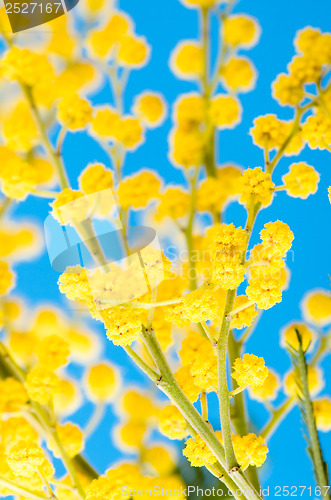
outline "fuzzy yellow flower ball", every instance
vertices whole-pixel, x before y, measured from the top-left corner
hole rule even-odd
[[[60,292],[66,295],[68,299],[76,301],[89,303],[93,300],[92,295],[91,288],[88,277],[88,271],[83,268],[79,266],[73,266],[67,268],[62,274],[59,279],[58,282]]]
[[[269,205],[272,199],[273,193],[274,183],[272,182],[270,174],[262,171],[261,167],[254,168],[250,168],[246,169],[243,173],[240,181],[241,185],[241,192],[240,201],[243,203],[248,204],[253,196],[256,203],[259,202],[263,205]]]
[[[52,215],[61,225],[74,224],[86,219],[89,211],[89,202],[88,200],[81,191],[73,190],[69,188],[65,188],[64,190],[59,193],[54,201],[50,205],[52,208]]]
[[[249,282],[249,285],[246,289],[246,294],[251,301],[255,302],[255,303],[259,309],[269,309],[282,300],[282,296],[283,284],[280,278],[283,276],[278,276],[275,278],[269,277],[266,272],[266,276],[263,275],[252,278]]]
[[[161,186],[161,182],[158,176],[154,173],[150,171],[141,171],[130,177],[123,179],[119,186],[118,193],[120,205],[125,208],[131,207],[137,209],[146,207],[149,202],[154,198],[157,197]]]
[[[116,345],[120,345],[124,346],[129,345],[138,338],[141,331],[141,319],[138,313],[134,310],[133,310],[119,306],[111,309],[104,310],[102,313],[103,320],[107,331],[107,337]]]
[[[59,102],[58,107],[58,118],[62,125],[72,130],[79,130],[85,128],[87,124],[91,121],[92,117],[92,109],[88,101],[75,94],[74,95],[65,97]]]
[[[23,385],[19,382],[12,378],[7,378],[0,381],[0,413],[6,413],[17,412],[27,403],[28,397],[27,393]]]
[[[37,145],[38,137],[38,132],[29,107],[28,104],[23,101],[19,101],[11,111],[9,116],[4,118],[2,126],[2,132],[8,146],[16,151],[27,152]]]
[[[93,366],[89,369],[86,378],[86,385],[88,393],[91,399],[98,401],[108,401],[112,398],[117,387],[118,381],[118,374],[116,369],[108,363],[104,362],[105,363],[100,363]]]
[[[130,32],[132,27],[132,23],[129,17],[125,13],[117,11],[112,16],[104,28],[100,30],[101,29],[92,30],[88,38],[88,44],[93,54],[99,57],[107,57],[110,53],[116,43],[120,42],[122,38]]]
[[[58,386],[56,392],[53,397],[53,402],[54,410],[56,414],[62,416],[70,414],[74,412],[78,408],[81,401],[81,395],[80,388],[77,382],[73,379],[60,379],[58,382]]]
[[[126,66],[133,69],[141,67],[147,63],[150,53],[150,47],[146,41],[143,37],[139,37],[128,35],[124,35],[120,40],[120,44],[118,52],[118,60],[120,65]]]
[[[262,402],[274,400],[277,396],[280,386],[280,382],[279,377],[276,373],[269,369],[268,374],[262,385],[249,388],[250,397],[255,400]]]
[[[179,43],[172,54],[170,63],[174,74],[184,79],[197,79],[202,76],[204,69],[204,58],[202,46],[199,42],[192,40],[186,40]]]
[[[70,422],[66,422],[65,424],[56,426],[56,431],[59,439],[67,454],[69,458],[73,458],[83,450],[84,446],[84,437],[83,433],[80,428],[76,425]],[[58,459],[61,455],[54,440],[51,438],[48,443],[48,446],[53,453]]]
[[[195,323],[199,323],[204,321],[211,320],[215,318],[219,312],[220,307],[217,300],[215,296],[212,291],[201,288],[196,290],[185,295],[183,299],[183,313],[191,322]]]
[[[201,387],[198,386],[197,383],[198,380],[196,376],[191,374],[191,367],[187,366],[182,366],[175,372],[175,376],[178,383],[185,394],[191,402],[196,402],[201,391]]]
[[[235,14],[237,15],[232,15],[227,18],[224,23],[224,42],[234,47],[238,47],[249,48],[253,46],[257,43],[260,33],[260,28],[256,20],[249,16],[241,14]]]
[[[256,436],[253,432],[247,435],[242,437],[238,435],[233,435],[233,442],[235,454],[239,464],[245,470],[249,465],[259,467],[265,462],[268,451],[265,441],[262,436]]]
[[[28,373],[26,381],[26,387],[29,395],[31,399],[41,404],[48,404],[51,400],[54,394],[57,392],[59,381],[58,377],[52,371],[45,367],[41,366],[36,366]]]
[[[239,329],[250,326],[255,318],[257,314],[257,312],[254,304],[238,312],[231,317],[231,327]],[[233,310],[244,305],[248,302],[248,298],[244,295],[236,297]]]
[[[148,91],[146,91],[135,98],[134,111],[135,115],[139,117],[143,121],[147,127],[154,128],[161,125],[165,119],[166,113],[166,105],[164,97],[159,93]]]
[[[317,289],[319,290],[314,290],[305,295],[302,305],[303,312],[307,320],[312,323],[321,326],[331,323],[331,294],[329,290]]]
[[[320,177],[317,171],[312,167],[303,162],[299,162],[301,163],[292,164],[288,173],[282,177],[286,191],[290,196],[305,199],[310,195],[317,193],[318,185]]]
[[[36,351],[38,359],[40,364],[46,367],[51,370],[54,370],[66,364],[68,360],[70,354],[69,343],[64,339],[57,335],[52,335],[46,337],[40,341],[37,345]]]
[[[122,401],[122,408],[124,412],[134,419],[139,420],[144,422],[148,419],[155,417],[157,415],[158,411],[157,407],[153,403],[148,396],[143,394],[136,390],[132,389],[124,393]]]
[[[243,281],[245,273],[245,269],[241,261],[241,256],[245,247],[246,239],[246,233],[241,227],[237,228],[232,224],[216,224],[206,232],[206,241],[208,249],[211,253],[211,260],[212,264],[209,279],[214,283],[219,284],[222,289],[234,289]]]
[[[177,408],[173,405],[168,405],[161,410],[159,414],[159,424],[160,432],[166,436],[171,439],[176,439],[181,440],[185,438],[188,434],[187,429],[186,420]]]
[[[178,123],[181,129],[190,130],[198,128],[204,121],[206,112],[205,103],[203,97],[197,93],[191,92],[193,93],[184,94],[179,97],[176,102],[174,108],[174,116]]]
[[[107,471],[106,476],[101,476],[97,479],[92,481],[92,482],[87,489],[86,496],[86,500],[128,500],[131,495],[126,495],[123,491],[124,486],[129,489],[138,489],[140,484],[142,487],[142,477],[140,473],[138,465],[125,463],[117,467]]]
[[[284,142],[287,137],[287,123],[278,119],[276,115],[272,114],[267,114],[269,115],[260,116],[254,119],[254,127],[250,128],[250,133],[253,139],[253,143],[263,149],[266,148],[269,150],[280,147]]]
[[[116,124],[116,128],[114,132],[114,137],[118,142],[122,143],[125,148],[131,151],[136,149],[143,143],[144,139],[144,130],[142,126],[141,122],[138,118],[130,116],[125,116]]]
[[[276,250],[280,253],[284,255],[291,248],[294,237],[293,233],[287,224],[281,221],[276,221],[265,224],[264,228],[260,233],[261,238],[263,242],[267,247],[271,247],[273,251]]]
[[[91,128],[93,132],[102,138],[110,138],[115,139],[119,126],[121,122],[119,115],[112,107],[108,106],[107,107],[97,108],[91,122]]]
[[[164,191],[163,191],[159,198],[160,200],[155,217],[156,221],[160,221],[167,217],[171,218],[176,219],[183,217],[188,214],[190,205],[190,197],[187,191],[186,191],[180,187],[169,187]]]
[[[313,401],[313,408],[317,427],[320,431],[327,432],[331,431],[331,399],[328,397],[317,399]]]
[[[220,94],[213,97],[211,102],[210,111],[210,116],[212,121],[218,129],[228,129],[232,128],[240,122],[241,118],[242,110],[240,102],[237,98],[225,95]]]
[[[50,83],[54,77],[54,71],[52,66],[44,54],[37,54],[25,48],[22,49],[14,46],[4,55],[1,66],[2,77],[3,76],[16,81],[20,81],[31,87],[42,82],[46,82]]]
[[[251,60],[247,58],[237,56],[230,59],[221,67],[220,74],[220,79],[230,91],[239,92],[246,92],[250,90],[254,87],[257,77],[255,68]]]
[[[30,425],[24,417],[9,417],[11,418],[3,419],[0,423],[0,433],[2,441],[8,449],[8,446],[12,446],[22,440],[29,441],[38,441],[38,434],[36,430]]]
[[[79,178],[79,184],[80,188],[84,193],[89,194],[101,191],[107,189],[111,189],[113,186],[113,175],[111,170],[106,168],[104,164],[93,164],[87,166],[81,174]]]
[[[193,467],[200,467],[206,465],[206,464],[211,465],[216,462],[216,458],[210,450],[203,439],[197,434],[194,439],[190,438],[186,441],[185,446],[183,450],[183,455],[187,457]]]
[[[277,78],[273,84],[273,96],[281,105],[285,106],[287,105],[292,106],[296,106],[300,103],[304,96],[304,90],[302,86],[293,76],[284,74],[280,74]]]
[[[33,441],[27,441],[21,440],[15,445],[11,448],[7,454],[7,462],[10,468],[16,476],[30,477],[37,473],[40,468],[46,460],[45,456],[41,448]]]
[[[330,148],[331,140],[331,121],[327,115],[322,111],[312,115],[308,116],[308,117],[302,126],[302,137],[308,144],[311,149],[318,149],[322,150]]]
[[[175,466],[174,460],[171,453],[163,446],[151,446],[153,447],[144,448],[142,451],[142,461],[147,464],[153,469],[161,476],[166,476],[170,474],[174,470]]]
[[[261,386],[264,382],[268,375],[268,370],[262,357],[258,357],[255,355],[247,353],[243,355],[242,359],[238,358],[235,361],[233,366],[234,370],[232,373],[232,377],[236,380],[239,387],[248,387],[246,386],[256,387]]]

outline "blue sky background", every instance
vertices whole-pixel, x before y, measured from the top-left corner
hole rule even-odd
[[[331,157],[329,152],[311,151],[306,147],[299,157],[284,158],[277,168],[274,179],[277,185],[291,163],[303,160],[314,166],[321,176],[318,193],[305,200],[291,198],[282,192],[278,194],[273,204],[259,215],[253,240],[258,240],[258,233],[266,222],[279,219],[289,224],[295,236],[293,247],[294,260],[289,265],[292,275],[289,290],[284,293],[282,303],[266,312],[246,350],[264,357],[267,365],[282,374],[290,368],[288,355],[279,347],[279,331],[288,321],[301,319],[300,301],[306,291],[318,287],[329,288],[331,235],[330,231],[331,207],[327,197],[327,188],[331,183]],[[240,96],[244,111],[242,123],[232,131],[226,131],[221,134],[219,163],[233,161],[246,168],[262,165],[263,159],[262,151],[253,145],[248,132],[255,117],[262,114],[275,113],[282,119],[292,118],[292,109],[280,107],[271,97],[271,84],[277,74],[286,70],[286,65],[294,53],[293,39],[297,30],[308,25],[327,31],[331,29],[331,5],[329,0],[304,1],[300,0],[241,0],[234,12],[244,12],[256,17],[261,24],[262,34],[259,44],[246,54],[254,60],[259,74],[255,91]],[[197,89],[194,84],[176,79],[167,66],[171,51],[180,39],[197,37],[198,24],[196,11],[187,9],[177,0],[156,1],[148,0],[122,0],[118,6],[134,18],[137,33],[145,36],[153,48],[149,66],[134,73],[130,79],[126,95],[126,111],[129,111],[135,95],[146,88],[162,92],[171,106],[178,94]],[[305,442],[302,436],[299,412],[295,408],[268,444],[270,451],[268,463],[262,473],[262,483],[271,487],[277,485],[314,485],[309,459],[305,452]],[[19,265],[17,293],[27,297],[30,305],[36,305],[41,301],[52,301],[64,308],[68,308],[57,287],[58,274],[51,268],[46,254],[37,261]],[[147,142],[136,152],[128,156],[124,172],[128,174],[142,167],[156,169],[168,182],[177,183],[183,180],[181,172],[170,164],[167,155],[167,136],[172,124],[169,117],[162,127],[147,134]],[[83,132],[67,137],[64,148],[64,158],[74,188],[78,174],[91,161],[102,161],[109,164],[104,152]],[[108,428],[114,419],[109,410],[107,421],[100,427],[87,447],[87,455],[101,472],[121,455],[112,445]],[[48,213],[47,201],[30,198],[13,212],[17,218],[30,218],[42,224]],[[120,349],[107,342],[107,356],[121,366],[126,383],[143,382],[144,378],[137,373]],[[235,203],[226,212],[226,222],[234,222],[236,226],[245,224],[244,209]],[[267,420],[267,413],[261,404],[253,402],[248,405],[253,418],[259,427]],[[92,99],[96,103],[105,103],[111,100],[110,90],[107,85]],[[331,460],[331,438],[322,433],[322,444],[326,459]],[[327,381],[327,387],[321,394],[330,393],[330,358],[322,363]],[[84,424],[91,411],[91,405],[86,405],[76,416],[79,423]],[[104,331],[97,324],[90,322],[102,335]]]

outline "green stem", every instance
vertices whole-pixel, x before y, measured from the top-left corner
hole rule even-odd
[[[23,92],[30,106],[33,117],[35,122],[42,142],[45,150],[53,164],[58,174],[59,181],[62,189],[68,188],[70,187],[64,167],[62,163],[60,155],[56,154],[51,144],[45,129],[45,127],[36,104],[30,87],[25,84],[21,82],[20,84]]]
[[[77,232],[81,238],[84,244],[87,248],[91,256],[96,263],[101,266],[104,267],[105,271],[109,270],[108,262],[104,254],[98,239],[95,234],[93,227],[92,220],[88,219],[76,224],[75,228]]]
[[[139,368],[155,383],[158,384],[161,376],[150,367],[130,346],[125,346],[127,347],[123,347],[125,351]]]
[[[277,409],[275,409],[270,420],[260,434],[265,440],[270,439],[273,434],[280,424],[284,419],[294,405],[294,398],[289,398]]]
[[[102,402],[98,402],[92,415],[86,426],[84,434],[86,440],[93,434],[99,425],[103,418],[105,413],[105,408],[106,410],[105,404]]]
[[[78,478],[77,472],[74,465],[63,446],[55,429],[50,427],[49,428],[49,432],[53,439],[55,443],[60,455],[67,470],[80,497],[84,500],[86,496],[83,488]]]
[[[199,167],[197,167],[192,177],[189,178],[191,188],[190,205],[188,224],[186,228],[184,233],[186,238],[188,255],[189,261],[189,271],[190,290],[192,291],[197,288],[197,284],[195,264],[193,257],[194,246],[193,245],[193,233],[195,212],[196,190],[196,184],[199,172]]]
[[[0,218],[2,218],[7,212],[14,203],[14,200],[10,198],[5,197],[5,198],[1,200],[0,213]]]
[[[236,290],[229,290],[227,294],[221,330],[217,344],[218,380],[218,392],[220,409],[221,427],[226,459],[226,464],[229,471],[238,467],[238,463],[234,451],[232,440],[230,412],[230,398],[227,380],[227,353],[230,324],[231,320],[229,314],[232,310],[236,294]]]
[[[208,424],[208,406],[207,395],[205,391],[202,391],[200,395],[201,413],[202,416],[206,423],[207,422]]]
[[[310,439],[310,445],[309,450],[312,460],[314,466],[317,484],[321,487],[323,498],[330,499],[330,496],[327,491],[328,486],[327,467],[324,461],[317,431],[312,401],[309,390],[307,365],[304,352],[302,348],[301,339],[300,344],[298,349],[297,368],[301,383],[300,383],[302,391],[301,405],[304,407],[304,415]]]
[[[122,304],[126,307],[131,307],[141,309],[146,309],[148,310],[157,307],[162,307],[170,305],[177,304],[183,302],[183,298],[182,297],[180,298],[153,303],[133,302],[135,301],[125,303],[121,302],[120,303]],[[112,299],[107,299],[102,297],[98,297],[98,301],[103,304],[118,305],[119,303],[120,302],[117,302]]]
[[[225,464],[225,456],[223,447],[210,427],[204,420],[189,400],[180,387],[167,362],[153,330],[147,330],[143,327],[142,332],[142,337],[156,365],[160,371],[161,377],[157,385],[164,392],[183,415],[192,427],[206,443],[217,459],[224,468]],[[233,492],[233,486],[232,479],[245,495],[242,497],[251,500],[256,500],[261,498],[247,480],[243,473],[238,469],[234,469],[229,473],[225,471],[223,481]]]
[[[245,392],[241,392],[233,399],[230,412],[231,412],[231,420],[237,434],[241,436],[247,435],[250,431],[248,423],[245,399]],[[232,367],[236,358],[241,358],[242,354],[243,345],[241,341],[236,341],[233,334],[232,330],[230,330],[228,347],[230,367]],[[246,472],[248,478],[258,492],[260,490],[260,485],[257,468],[253,466],[249,466]],[[239,386],[234,379],[232,379],[232,386],[234,390]]]
[[[72,459],[75,467],[77,467],[77,469],[82,471],[84,475],[91,479],[91,480],[96,479],[99,477],[99,473],[87,462],[83,456],[79,454],[80,455],[77,455]]]

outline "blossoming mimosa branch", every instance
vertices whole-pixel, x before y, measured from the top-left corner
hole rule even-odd
[[[161,376],[157,386],[164,392],[183,415],[189,423],[205,442],[210,449],[221,464],[225,466],[225,455],[223,447],[212,430],[195,408],[180,387],[167,362],[153,330],[148,330],[142,327],[142,338],[160,372]],[[256,500],[261,498],[240,470],[233,470],[230,475],[226,472],[222,481],[233,491],[233,480],[238,487],[244,492],[244,498],[251,500]]]
[[[227,291],[226,301],[220,335],[218,340],[217,347],[218,377],[219,377],[218,386],[218,392],[220,409],[221,425],[227,466],[229,470],[238,469],[238,464],[235,455],[232,440],[230,409],[230,396],[227,381],[227,353],[231,319],[230,315],[233,309],[234,300],[236,296],[237,289]],[[256,217],[260,207],[256,206],[254,197],[253,195],[249,207],[245,229],[247,237],[245,249],[242,255],[242,263],[244,264],[251,234]]]
[[[78,492],[83,500],[85,497],[85,492],[81,486],[74,466],[71,460],[68,456],[58,436],[55,426],[50,421],[48,416],[39,403],[31,402],[31,415],[40,423],[46,434],[51,435],[55,442],[61,457],[69,473]],[[16,363],[11,356],[5,345],[0,341],[0,354],[8,369],[9,376],[13,376],[23,384],[25,380],[25,373]]]
[[[295,399],[292,397],[290,397],[285,400],[283,404],[273,411],[271,418],[262,431],[261,434],[266,439],[271,437],[277,429],[279,425],[283,420],[288,413],[293,407],[295,403]],[[310,366],[313,366],[322,360],[325,355],[329,352],[328,348],[328,344],[330,340],[331,335],[323,336],[320,342],[320,345],[312,359],[310,361]]]
[[[309,388],[308,375],[308,366],[306,360],[306,356],[302,346],[302,339],[297,329],[296,332],[299,343],[298,348],[292,351],[291,356],[296,377],[297,387],[299,392],[298,397],[300,409],[306,426],[309,451],[313,464],[316,481],[321,490],[321,496],[327,500],[330,500],[330,496],[328,492],[329,487],[327,466],[324,460],[317,430],[312,401]]]

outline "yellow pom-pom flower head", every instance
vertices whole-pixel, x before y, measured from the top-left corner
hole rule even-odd
[[[59,380],[55,373],[45,367],[36,365],[28,374],[26,381],[26,387],[29,395],[31,399],[41,404],[48,404],[52,400],[53,396],[57,391]]]
[[[132,69],[137,69],[142,67],[147,64],[148,60],[150,56],[151,49],[147,42],[143,37],[139,37],[130,35],[124,35],[120,40],[120,44],[118,52],[118,61],[120,65],[128,67]]]
[[[269,401],[273,401],[277,397],[280,386],[280,380],[278,375],[273,371],[269,369],[268,374],[262,385],[259,386],[249,387],[249,393],[251,398],[258,401],[262,402]]]
[[[238,358],[235,361],[233,366],[234,370],[232,376],[236,381],[239,387],[248,387],[246,386],[256,387],[261,386],[264,382],[268,375],[268,370],[266,366],[263,358],[260,358],[255,355],[247,353],[243,355],[242,359]]]
[[[183,453],[188,459],[193,467],[199,467],[214,464],[217,460],[203,439],[197,434],[194,438],[189,438],[186,442],[185,447]]]
[[[70,353],[69,345],[67,341],[57,335],[51,335],[41,340],[37,345],[37,353],[38,359],[40,364],[46,366],[49,370],[54,370],[66,364],[68,360]]]
[[[91,366],[88,371],[85,378],[85,386],[90,399],[96,402],[106,402],[112,400],[118,388],[119,378],[118,370],[108,362],[103,362]]]
[[[300,163],[292,164],[288,173],[282,177],[286,191],[290,196],[305,199],[310,195],[317,193],[318,185],[320,177],[314,167],[310,166],[303,162]]]
[[[161,125],[165,119],[167,112],[167,108],[165,100],[163,96],[159,93],[146,90],[146,91],[136,97],[133,110],[135,115],[139,117],[148,128],[153,128],[157,127]]]
[[[7,463],[16,476],[31,477],[37,473],[47,461],[43,452],[39,445],[33,441],[27,441],[21,440],[8,451],[7,458]]]
[[[228,91],[237,93],[242,92],[247,92],[253,89],[255,85],[257,77],[256,70],[251,60],[247,58],[240,56],[230,58],[221,68],[220,73],[220,79]]]
[[[182,440],[188,435],[186,420],[180,412],[176,407],[172,405],[168,405],[161,410],[159,414],[159,424],[160,432],[166,436],[171,439],[175,439]]]
[[[192,40],[184,40],[176,46],[171,56],[170,62],[170,66],[174,74],[180,78],[190,80],[195,80],[201,78],[204,70],[204,59],[202,46],[198,41]]]
[[[327,290],[321,289],[313,290],[305,295],[301,304],[302,311],[305,318],[307,322],[319,326],[324,326],[331,323],[331,292]]]
[[[249,168],[244,171],[240,180],[241,191],[240,202],[247,204],[251,201],[253,195],[256,203],[259,202],[266,206],[270,204],[273,194],[274,183],[272,182],[270,174],[262,171],[261,167],[257,167],[253,169]]]
[[[230,15],[225,21],[224,24],[224,41],[231,46],[236,47],[241,47],[247,49],[253,47],[258,41],[260,34],[260,28],[258,22],[253,18],[249,16],[241,14]]]
[[[63,126],[72,130],[79,130],[84,129],[91,120],[92,116],[92,109],[88,101],[75,94],[74,95],[65,97],[59,102],[58,109],[58,118]]]

